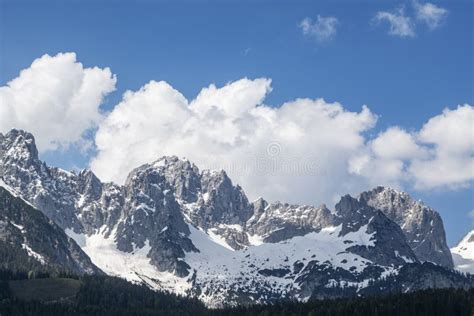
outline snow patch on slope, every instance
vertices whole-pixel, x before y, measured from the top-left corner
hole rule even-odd
[[[42,264],[45,265],[46,263],[46,261],[43,256],[38,253],[34,251],[25,243],[23,243],[22,246],[22,248],[26,250],[29,256],[32,257],[38,261]]]
[[[152,265],[148,256],[150,250],[149,241],[146,242],[144,247],[135,249],[129,253],[118,250],[115,241],[115,229],[108,238],[102,233],[89,235],[75,233],[69,228],[65,232],[78,243],[94,264],[108,274],[124,278],[132,282],[148,284],[151,288],[171,291],[177,294],[187,295],[194,285],[199,285],[201,289],[199,299],[209,306],[217,306],[226,299],[226,290],[240,288],[250,293],[258,293],[263,287],[286,295],[292,291],[300,289],[297,279],[309,262],[316,260],[320,263],[324,263],[360,274],[372,262],[358,255],[346,251],[349,240],[351,247],[355,244],[369,247],[374,246],[374,233],[367,233],[367,225],[361,227],[358,231],[339,236],[342,226],[324,228],[319,232],[314,232],[276,243],[265,243],[259,244],[260,238],[253,235],[253,245],[241,250],[234,250],[210,230],[206,232],[188,224],[190,232],[189,237],[199,252],[187,252],[183,260],[191,267],[189,276],[182,278],[168,272],[162,272]],[[281,276],[265,275],[262,270],[285,269],[289,272]],[[297,273],[293,271],[293,265],[296,261],[305,266]],[[369,280],[359,283],[362,288]]]
[[[208,235],[211,240],[216,243],[232,251],[234,251],[234,249],[226,242],[225,238],[223,238],[219,235],[214,232],[215,229],[209,229],[207,232]]]
[[[453,256],[453,260],[455,265],[455,269],[460,270],[458,271],[474,274],[474,230],[472,230],[463,238],[457,246],[451,248],[451,252]]]
[[[216,282],[223,288],[229,288],[236,284],[250,292],[258,292],[261,285],[265,284],[274,290],[284,294],[299,286],[295,281],[299,275],[291,275],[279,277],[264,275],[259,272],[265,269],[285,269],[292,270],[293,263],[297,261],[302,262],[305,266],[311,261],[328,262],[334,267],[340,267],[346,270],[352,269],[359,273],[372,262],[362,257],[346,251],[348,245],[343,242],[349,240],[357,244],[370,247],[374,245],[373,234],[367,234],[367,226],[363,226],[359,231],[346,234],[343,239],[338,236],[342,226],[328,227],[318,232],[314,232],[277,243],[266,243],[235,251],[215,242],[213,238],[189,224],[191,233],[190,238],[199,251],[186,253],[185,261],[190,265],[192,269],[197,271],[196,282],[204,288],[199,298],[208,305],[212,306],[218,301],[215,296],[221,293],[212,293],[212,287]]]
[[[135,283],[145,283],[157,290],[164,290],[171,291],[178,294],[186,294],[186,291],[191,287],[190,283],[183,279],[177,277],[171,273],[167,272],[161,272],[151,264],[148,255],[150,251],[149,241],[147,240],[142,248],[135,248],[133,252],[129,253],[118,250],[115,241],[116,230],[112,231],[112,234],[108,237],[101,233],[90,235],[76,233],[70,229],[66,229],[66,234],[73,239],[80,245],[82,249],[90,258],[94,264],[107,274],[120,277]],[[102,232],[105,230],[101,229],[98,231]]]

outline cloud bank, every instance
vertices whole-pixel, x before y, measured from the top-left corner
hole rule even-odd
[[[97,126],[102,117],[99,107],[106,95],[115,89],[116,79],[109,68],[102,69],[97,67],[91,68],[84,68],[82,64],[76,61],[76,56],[73,52],[53,56],[45,55],[33,61],[30,67],[21,71],[19,76],[0,88],[0,132],[6,132],[12,128],[20,128],[32,132],[37,138],[37,144],[40,151],[52,150],[72,144],[86,141],[83,137],[84,132]]]
[[[74,53],[52,56],[46,55],[36,60],[16,78],[0,89],[0,131],[5,132],[14,127],[28,130],[34,133],[41,151],[57,149],[77,142],[92,141],[84,136],[84,132],[97,128],[94,138],[97,154],[89,164],[101,179],[121,183],[132,169],[144,163],[151,162],[164,155],[175,155],[188,158],[202,168],[226,170],[235,182],[241,184],[251,198],[262,196],[268,199],[307,204],[332,203],[342,194],[359,192],[377,185],[385,185],[422,190],[463,188],[471,185],[474,178],[474,107],[467,104],[449,109],[427,120],[418,130],[406,130],[398,126],[393,126],[372,137],[378,116],[365,105],[358,111],[349,111],[340,104],[327,102],[322,99],[296,99],[274,107],[265,104],[265,98],[271,91],[271,80],[267,78],[248,79],[244,78],[219,87],[212,84],[202,89],[195,99],[189,100],[181,93],[164,81],[151,81],[138,90],[125,92],[121,101],[107,114],[101,112],[100,106],[105,96],[113,90],[117,80],[108,68],[85,68],[77,61]]]
[[[363,133],[375,125],[376,117],[366,106],[359,112],[349,112],[337,103],[328,103],[323,100],[299,99],[284,104],[277,108],[268,107],[262,102],[271,90],[269,79],[263,78],[252,80],[245,78],[218,88],[214,85],[204,88],[194,100],[189,101],[178,91],[165,82],[152,81],[138,91],[125,93],[124,98],[101,124],[96,135],[98,155],[92,162],[91,167],[103,179],[122,182],[131,169],[143,163],[150,162],[163,155],[175,155],[188,158],[202,168],[223,169],[254,198],[260,195],[272,199],[313,202],[333,197],[357,185],[351,181],[343,182],[338,179],[349,179],[346,164],[353,153],[364,146]]]
[[[163,155],[175,155],[188,158],[202,168],[223,169],[254,198],[261,195],[269,199],[303,203],[331,203],[343,193],[355,193],[376,185],[409,186],[422,190],[438,188],[455,188],[469,185],[474,178],[474,108],[467,104],[451,110],[447,109],[441,114],[430,119],[417,131],[408,131],[396,126],[390,128],[371,138],[366,135],[376,124],[377,116],[365,106],[358,112],[347,111],[340,103],[329,103],[321,99],[299,99],[285,103],[278,107],[267,106],[264,102],[266,96],[271,90],[271,80],[266,78],[252,80],[246,78],[218,87],[211,85],[203,89],[194,100],[188,100],[168,83],[151,81],[138,91],[127,91],[122,100],[100,125],[96,137],[98,154],[90,165],[102,179],[123,182],[128,172],[138,165],[152,161]]]
[[[375,139],[368,142],[364,153],[354,156],[349,163],[349,168],[352,173],[366,177],[371,184],[386,183],[398,186],[409,183],[416,189],[424,190],[439,188],[447,188],[454,189],[468,186],[474,177],[474,107],[466,104],[453,110],[445,109],[443,113],[428,120],[418,132],[409,132],[397,127],[393,127],[379,134]]]

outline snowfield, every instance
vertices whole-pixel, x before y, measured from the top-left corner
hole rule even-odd
[[[346,251],[348,246],[359,245],[369,247],[374,246],[374,234],[367,234],[367,224],[355,232],[351,232],[340,238],[341,226],[324,228],[319,232],[314,232],[277,243],[258,243],[241,250],[234,250],[219,236],[212,232],[206,232],[189,224],[190,238],[199,252],[187,252],[183,259],[191,268],[188,277],[181,278],[169,272],[162,272],[152,265],[148,256],[150,249],[147,241],[144,247],[135,249],[129,253],[118,250],[114,240],[115,230],[105,238],[105,228],[95,235],[76,234],[70,229],[66,230],[67,235],[74,239],[97,266],[108,274],[121,277],[133,282],[144,282],[152,288],[164,290],[183,295],[189,294],[193,286],[193,282],[201,286],[200,299],[209,306],[214,306],[223,299],[221,291],[216,290],[237,286],[250,292],[257,292],[262,283],[274,290],[284,294],[298,287],[297,279],[299,274],[279,277],[258,273],[262,270],[292,270],[295,262],[301,263],[305,266],[311,261],[317,261],[360,274],[372,262],[362,257]],[[261,236],[252,236],[252,240],[262,240]],[[358,285],[363,287],[368,280]],[[388,266],[386,271],[393,271]]]

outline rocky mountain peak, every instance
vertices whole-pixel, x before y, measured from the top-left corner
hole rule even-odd
[[[252,203],[254,210],[263,210],[268,206],[268,202],[266,200],[261,197],[260,197],[253,201]]]
[[[398,191],[390,187],[379,186],[369,191],[360,194],[359,199],[376,208],[381,210],[391,218],[400,221],[404,220],[415,206],[423,206],[423,203],[412,199],[410,195],[405,192]]]
[[[204,192],[221,191],[228,191],[234,189],[234,186],[231,179],[228,177],[227,173],[223,170],[209,170],[207,169],[202,171],[201,176],[202,188]],[[242,191],[240,186],[236,185],[235,189]]]
[[[342,196],[340,200],[335,206],[336,214],[337,214],[343,217],[349,216],[366,205],[365,203],[362,203],[357,199],[347,194],[347,195]]]
[[[158,173],[163,176],[165,181],[170,185],[177,199],[189,202],[189,203],[196,202],[198,197],[198,193],[201,189],[199,169],[192,163],[188,160],[179,158],[176,156],[164,156],[152,163],[140,167],[141,169],[145,169],[150,173]]]
[[[94,173],[89,169],[81,170],[77,176],[78,182],[78,191],[82,194],[96,200],[100,198],[102,194],[102,187],[103,187],[102,183]]]
[[[423,202],[414,200],[407,192],[400,192],[392,188],[386,187],[378,187],[370,191],[364,192],[359,195],[359,200],[376,209],[380,210],[393,221],[397,223],[402,229],[411,247],[417,256],[422,261],[430,261],[451,268],[453,267],[453,261],[447,243],[443,224],[440,215],[432,209],[426,206]]]
[[[0,138],[2,145],[2,150],[10,157],[18,160],[22,159],[25,160],[38,159],[38,151],[36,145],[34,136],[32,134],[25,131],[16,129],[13,129]]]

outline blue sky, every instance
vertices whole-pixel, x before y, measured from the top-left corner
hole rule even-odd
[[[415,23],[415,36],[403,37],[388,34],[389,26],[386,21],[376,22],[373,17],[380,11],[392,12],[403,5],[406,16],[414,16],[413,1],[324,1],[292,2],[248,1],[219,3],[215,1],[188,1],[179,3],[147,1],[2,1],[0,8],[0,87],[17,76],[20,70],[28,67],[33,60],[45,54],[54,55],[60,52],[76,52],[78,60],[87,67],[110,67],[118,79],[115,91],[108,95],[102,106],[103,110],[110,111],[120,100],[125,89],[136,90],[152,79],[166,81],[190,99],[194,98],[202,88],[212,83],[221,86],[244,77],[252,78],[263,77],[271,78],[273,91],[264,99],[266,104],[276,106],[299,97],[322,98],[329,102],[340,102],[347,110],[359,112],[365,103],[379,118],[376,127],[368,132],[374,135],[395,124],[409,131],[420,129],[428,119],[441,113],[445,107],[455,108],[459,104],[474,104],[473,25],[473,1],[454,1],[432,2],[448,11],[446,19],[434,31],[422,23]],[[467,213],[474,209],[472,181],[467,188],[452,190],[441,189],[413,191],[414,196],[423,200],[442,213],[450,245],[456,243],[474,225]],[[298,25],[305,18],[315,19],[319,16],[338,18],[337,33],[323,42],[304,34]],[[42,155],[49,163],[67,168],[86,167],[93,152],[85,155],[73,150],[49,152]]]

